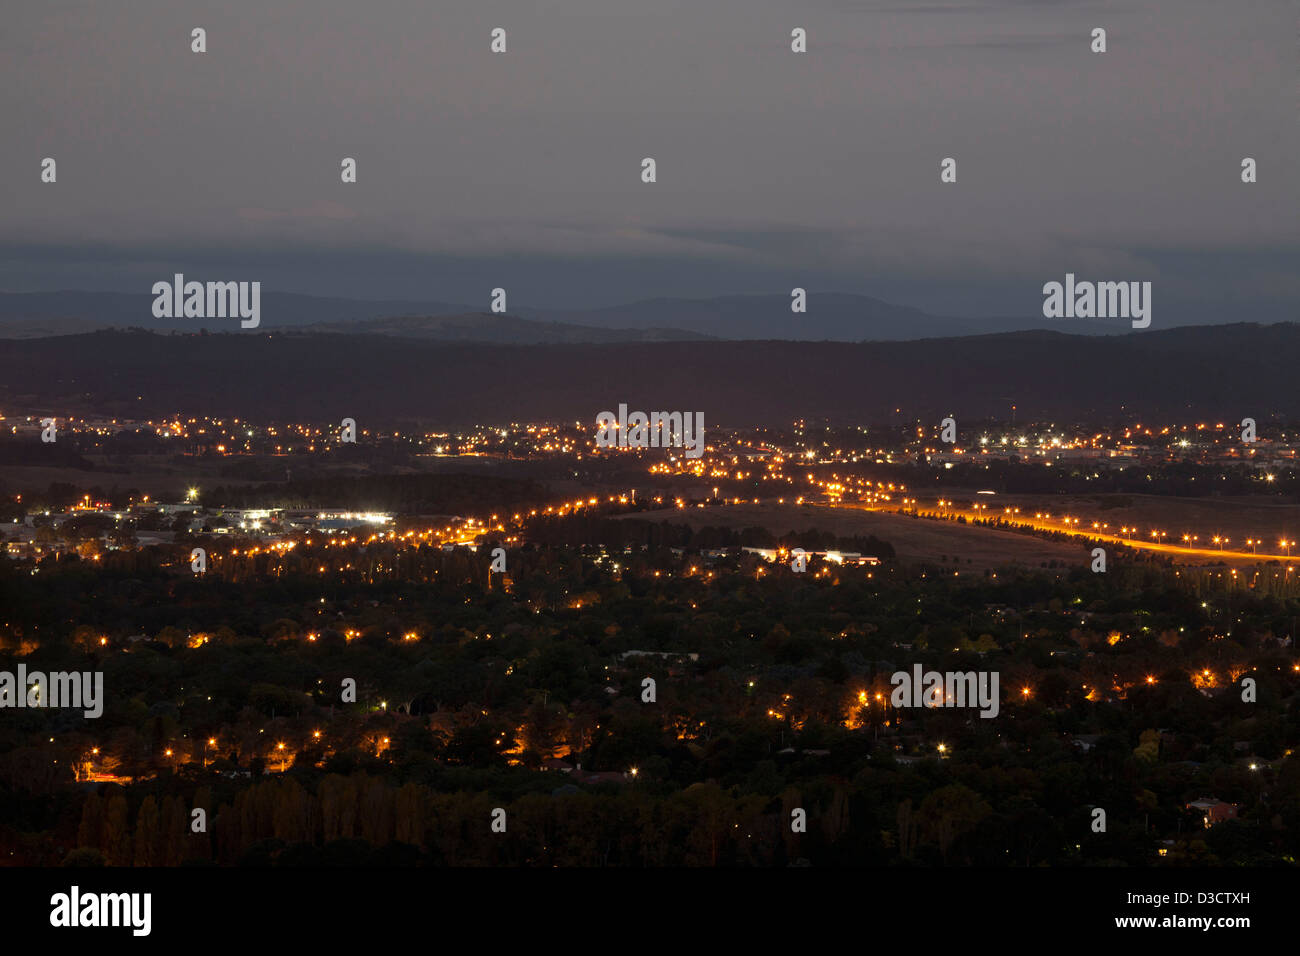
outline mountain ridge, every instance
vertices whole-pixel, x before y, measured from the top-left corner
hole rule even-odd
[[[1085,335],[1125,334],[1133,331],[1126,323],[1101,320],[1052,320],[1041,316],[969,318],[939,316],[859,294],[812,291],[807,297],[807,313],[791,313],[789,294],[744,294],[700,299],[659,298],[594,309],[517,308],[504,313],[516,321],[512,336],[523,344],[542,341],[588,341],[693,339],[824,341],[901,341],[1036,328],[1052,328]],[[506,337],[501,326],[486,329],[478,340],[467,336],[453,322],[442,334],[427,320],[482,315],[501,316],[470,305],[436,301],[350,299],[266,291],[261,296],[260,329],[314,328],[318,331],[365,335],[367,322],[388,322],[385,334],[501,343]],[[0,339],[82,333],[97,328],[143,328],[155,331],[219,331],[231,318],[155,318],[152,313],[153,295],[144,293],[74,291],[0,294]],[[403,329],[397,320],[426,319],[424,327],[416,325]],[[629,334],[611,337],[611,331]]]
[[[1141,420],[1238,422],[1243,418],[1300,420],[1300,397],[1292,386],[1293,370],[1300,362],[1300,324],[1192,326],[1125,336],[1082,336],[1045,330],[902,342],[697,341],[508,345],[411,340],[378,335],[247,332],[177,335],[106,331],[44,339],[0,340],[0,412],[138,418],[187,413],[295,421],[416,419],[458,424],[515,421],[584,421],[625,401],[632,409],[704,411],[707,424],[782,424],[801,417],[850,424],[922,419],[1007,417],[1013,404],[1020,420],[1090,420],[1139,416]]]

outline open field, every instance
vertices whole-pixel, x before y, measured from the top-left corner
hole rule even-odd
[[[872,535],[893,545],[900,560],[938,562],[942,556],[959,558],[963,568],[981,569],[1010,564],[1037,566],[1054,560],[1069,566],[1086,564],[1090,556],[1081,543],[1055,542],[1023,534],[944,521],[928,520],[890,512],[854,510],[847,507],[766,503],[687,508],[670,515],[670,520],[695,527],[714,526],[738,529],[758,526],[779,534],[817,529],[843,536]]]

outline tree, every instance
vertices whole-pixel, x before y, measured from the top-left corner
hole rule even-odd
[[[1157,762],[1159,756],[1160,738],[1159,730],[1149,729],[1142,732],[1139,739],[1139,745],[1133,751],[1135,757],[1143,762],[1153,764]]]
[[[65,867],[102,867],[106,865],[104,854],[99,849],[91,847],[78,847],[69,851],[61,864]]]
[[[512,731],[501,725],[487,721],[472,726],[457,728],[446,747],[445,756],[449,762],[470,766],[489,766],[504,762],[503,753],[514,748],[515,742]]]
[[[183,804],[180,798],[173,796],[167,796],[163,803],[160,816],[161,826],[159,857],[156,865],[177,866],[184,860],[186,835],[188,828]]]
[[[128,824],[128,811],[126,797],[120,791],[109,798],[103,835],[102,848],[109,866],[126,866],[131,864],[131,836]]]
[[[910,798],[904,800],[899,804],[896,817],[896,821],[898,833],[898,844],[900,856],[905,860],[910,859],[914,851],[917,837],[915,824],[912,811],[912,802]]]
[[[962,784],[952,784],[933,791],[923,801],[917,814],[926,842],[937,845],[944,863],[947,864],[949,851],[956,840],[973,829],[978,823],[991,814],[991,807],[974,791]]]
[[[103,841],[105,820],[103,802],[97,793],[92,792],[85,798],[77,837],[78,847],[97,849],[104,845]]]
[[[159,857],[160,818],[155,798],[150,794],[143,801],[136,820],[134,847],[134,865],[144,867],[158,865],[161,861]]]

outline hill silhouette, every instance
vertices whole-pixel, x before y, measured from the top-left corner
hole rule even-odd
[[[524,346],[452,344],[377,336],[254,333],[175,335],[122,331],[0,342],[0,402],[5,413],[32,408],[137,418],[187,412],[265,419],[330,420],[347,416],[370,422],[419,419],[449,423],[552,420],[594,421],[596,414],[626,401],[631,409],[699,411],[713,424],[778,424],[805,417],[843,423],[881,423],[928,416],[1007,417],[1013,403],[1021,420],[1077,420],[1134,415],[1147,422],[1203,416],[1223,421],[1300,415],[1292,374],[1300,359],[1300,324],[1191,326],[1124,336],[1076,336],[1040,331],[907,342],[842,343],[696,341]]]

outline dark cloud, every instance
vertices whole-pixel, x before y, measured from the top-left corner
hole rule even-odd
[[[578,307],[647,296],[767,291],[791,279],[974,315],[999,313],[1036,298],[1042,283],[1067,271],[1155,281],[1162,302],[1185,302],[1189,320],[1212,321],[1231,290],[1234,319],[1300,313],[1295,271],[1297,126],[1294,122],[1294,6],[1282,0],[1239,7],[1210,0],[1164,0],[1133,7],[1090,3],[790,4],[776,0],[664,1],[638,8],[595,0],[361,5],[291,0],[268,6],[142,2],[123,8],[90,3],[26,4],[5,12],[0,44],[0,96],[7,127],[0,163],[4,288],[130,287],[184,260],[195,273],[254,268],[293,292],[463,299],[512,280],[528,288],[511,300]],[[337,173],[342,156],[357,157],[361,181],[344,187]],[[1090,54],[1087,35],[1094,25],[1108,28],[1110,53]],[[488,30],[501,25],[510,35],[505,57],[488,53]],[[37,182],[42,156],[58,158],[58,185]],[[809,29],[810,53],[789,53],[791,27]],[[1239,183],[1241,157],[1260,160],[1260,182]],[[958,158],[958,184],[938,183],[942,157]],[[639,182],[641,157],[658,159],[659,183]],[[189,52],[191,27],[207,28],[209,53]]]

